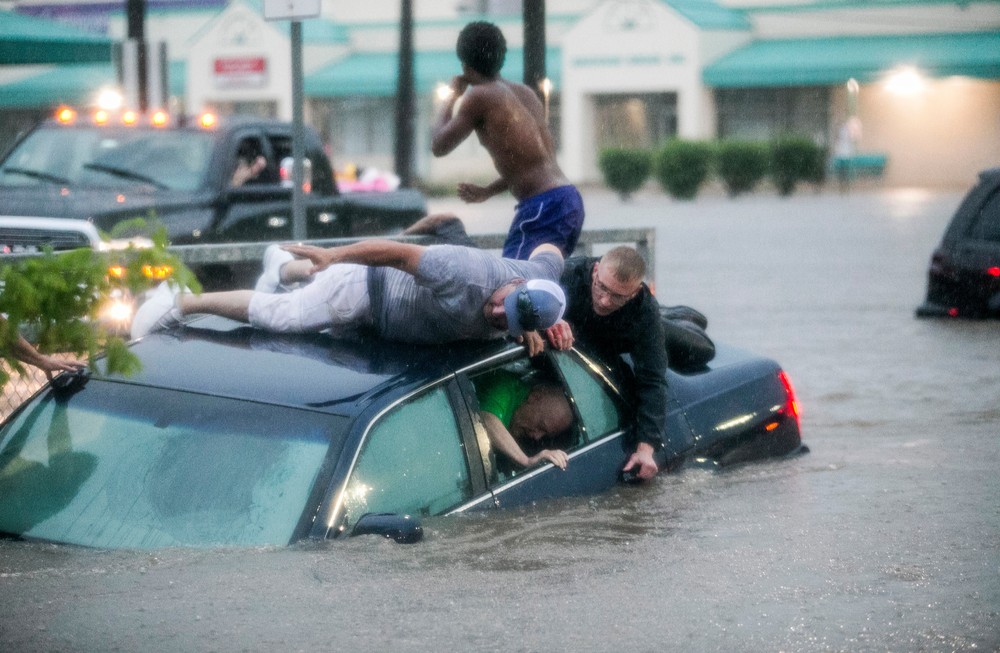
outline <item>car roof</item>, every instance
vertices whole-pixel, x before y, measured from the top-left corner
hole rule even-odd
[[[223,318],[202,316],[178,328],[151,334],[134,342],[130,348],[140,359],[143,368],[138,372],[115,380],[129,383],[289,406],[348,416],[353,416],[380,398],[390,400],[443,377],[482,358],[516,347],[510,341],[499,341],[432,346],[395,343],[372,337],[351,340],[335,339],[323,334],[274,334]]]

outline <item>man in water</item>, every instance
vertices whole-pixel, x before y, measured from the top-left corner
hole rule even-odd
[[[447,155],[474,132],[489,153],[500,177],[485,187],[469,183],[459,183],[458,194],[465,202],[481,202],[508,189],[518,201],[515,216],[503,249],[503,257],[524,260],[540,243],[552,243],[568,256],[576,246],[584,218],[583,199],[558,166],[553,138],[546,123],[544,108],[536,93],[528,86],[503,79],[500,75],[506,53],[506,43],[502,32],[493,24],[481,21],[468,24],[459,35],[456,51],[464,72],[451,81],[451,95],[443,107],[432,136],[432,153],[438,157]]]

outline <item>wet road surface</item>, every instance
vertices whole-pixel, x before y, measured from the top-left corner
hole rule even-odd
[[[423,544],[402,547],[373,538],[263,550],[103,552],[34,544],[0,543],[0,649],[15,651],[263,651],[271,650],[428,651],[998,651],[1000,643],[1000,322],[916,321],[912,311],[922,299],[928,258],[962,192],[898,191],[743,198],[708,197],[682,204],[650,192],[623,206],[611,193],[586,193],[587,228],[656,226],[657,293],[663,303],[692,305],[708,315],[711,337],[775,357],[787,369],[799,394],[809,455],[717,473],[691,470],[596,497],[570,499],[498,514],[431,520]],[[443,199],[431,208],[461,211],[473,232],[505,231],[513,202],[498,199],[471,208]]]

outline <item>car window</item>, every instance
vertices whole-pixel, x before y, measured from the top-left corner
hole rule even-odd
[[[345,419],[329,415],[208,396],[91,380],[84,390],[66,399],[46,393],[6,424],[0,435],[0,531],[30,537],[94,547],[131,548],[224,545],[252,546],[288,544],[302,518],[328,455],[335,456],[342,443]]]
[[[348,519],[353,522],[365,513],[391,512],[426,516],[441,514],[472,496],[472,485],[461,436],[445,386],[438,387],[400,405],[384,416],[371,428],[346,488],[345,503]]]
[[[592,442],[606,435],[620,431],[623,427],[623,414],[616,401],[595,371],[584,367],[582,361],[568,353],[556,353],[554,358],[568,385],[583,424],[583,434],[586,442]]]
[[[994,242],[1000,242],[1000,192],[994,192],[981,207],[976,217],[970,226],[969,232],[969,236],[974,239],[983,240]]]

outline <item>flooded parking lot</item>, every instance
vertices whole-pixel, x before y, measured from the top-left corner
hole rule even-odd
[[[36,544],[0,543],[0,645],[4,650],[57,651],[467,650],[472,651],[1000,651],[1000,322],[916,321],[912,311],[922,299],[928,259],[962,193],[896,190],[814,195],[809,190],[785,199],[764,195],[735,200],[713,196],[682,204],[650,192],[625,205],[604,191],[586,194],[587,228],[656,227],[656,290],[663,303],[692,305],[708,315],[711,337],[772,356],[786,367],[799,394],[809,455],[715,474],[694,469],[596,497],[571,499],[498,514],[431,520],[422,544],[403,547],[369,537],[283,549],[133,552],[90,551]],[[513,202],[495,200],[468,208],[454,201],[432,202],[432,209],[460,211],[474,232],[505,230]]]

